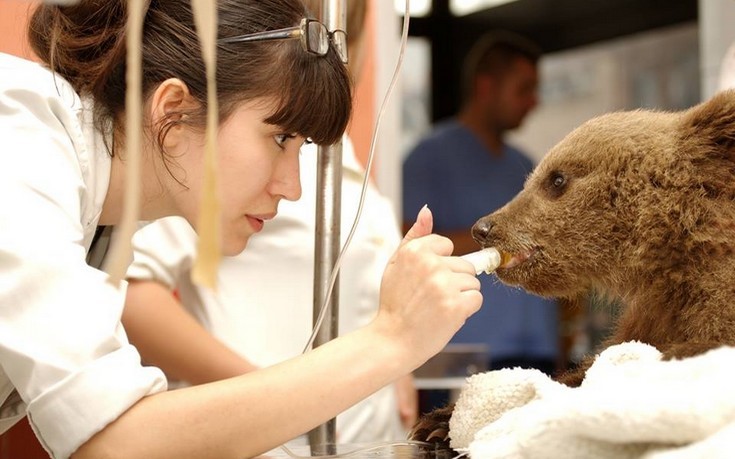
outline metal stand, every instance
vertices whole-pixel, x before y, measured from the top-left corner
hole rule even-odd
[[[341,194],[342,172],[342,145],[341,141],[333,145],[318,147],[317,179],[314,288],[313,316],[315,324],[329,288],[332,272],[341,248]],[[309,440],[312,456],[329,455],[336,455],[336,419],[332,419],[309,432]],[[339,302],[339,279],[337,279],[330,298],[328,315],[325,319],[314,340],[314,347],[324,344],[338,335]],[[323,0],[319,17],[329,30],[346,29],[346,9],[345,0]]]

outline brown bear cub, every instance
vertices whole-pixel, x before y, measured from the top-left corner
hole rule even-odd
[[[735,91],[726,91],[689,110],[676,113],[640,111],[613,113],[596,118],[578,127],[549,152],[528,179],[522,192],[500,210],[479,219],[472,229],[474,239],[483,247],[494,247],[513,257],[495,272],[501,281],[545,297],[574,298],[591,290],[622,301],[624,309],[607,345],[636,340],[655,346],[668,358],[684,358],[726,344],[735,346]],[[446,443],[447,425],[453,407],[444,407],[421,418],[411,432],[410,439]],[[592,358],[558,380],[571,386],[580,384]],[[492,297],[485,306],[492,308]]]

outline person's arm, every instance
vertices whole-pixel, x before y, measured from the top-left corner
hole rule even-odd
[[[205,383],[240,375],[258,368],[217,339],[186,311],[168,288],[155,281],[141,281],[131,280],[128,287],[122,321],[130,341],[138,350],[146,363],[159,367],[170,377],[193,384]]]
[[[450,240],[431,234],[431,214],[425,209],[389,263],[383,277],[380,309],[374,321],[364,328],[333,340],[305,354],[280,364],[227,380],[151,395],[141,400],[79,448],[74,458],[122,457],[171,458],[206,457],[229,458],[251,457],[268,450],[328,420],[358,401],[416,368],[442,349],[467,318],[481,307],[480,285],[470,264],[456,257],[448,257],[452,249]]]
[[[171,292],[176,288],[181,288],[183,293],[192,291],[193,286],[183,283],[189,280],[188,270],[196,254],[196,233],[183,218],[170,217],[157,220],[139,229],[132,239],[134,258],[127,272],[128,285],[122,319],[129,340],[139,351],[144,362],[161,368],[169,378],[187,382],[191,384],[200,384],[239,375],[257,368],[253,364],[230,348],[207,330],[183,305]],[[188,300],[197,303],[198,296]]]

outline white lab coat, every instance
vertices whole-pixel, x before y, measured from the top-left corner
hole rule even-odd
[[[217,338],[258,366],[268,366],[302,353],[310,335],[312,322],[316,176],[316,145],[302,147],[300,162],[303,193],[298,202],[281,201],[276,219],[266,222],[264,231],[251,237],[244,252],[238,256],[223,258],[218,274],[217,293],[192,285],[190,274],[196,251],[195,247],[196,235],[186,221],[175,216],[152,222],[133,237],[135,256],[128,272],[130,278],[158,281],[169,287],[178,289],[183,306]],[[401,240],[395,214],[389,201],[370,184],[360,223],[341,267],[339,297],[339,330],[342,334],[366,325],[374,316],[378,308],[380,283],[385,265]],[[406,436],[398,415],[395,388],[390,385],[337,417],[337,442],[342,443],[363,443],[381,440],[403,440]],[[346,239],[354,219],[365,173],[355,156],[351,141],[346,137],[343,143],[342,242]],[[334,377],[339,379],[339,369],[334,369]]]
[[[67,82],[38,65],[9,55],[0,54],[0,270],[0,432],[4,432],[27,413],[31,425],[45,448],[54,457],[63,459],[143,397],[166,388],[165,378],[159,369],[141,367],[139,353],[128,342],[120,322],[125,288],[116,289],[106,282],[107,275],[85,264],[85,255],[92,241],[108,186],[111,162],[101,136],[92,126],[91,112]]]

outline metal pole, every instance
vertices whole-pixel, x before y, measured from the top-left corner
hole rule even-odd
[[[333,268],[339,255],[341,244],[341,194],[342,172],[342,141],[332,145],[318,147],[316,199],[315,252],[313,320],[315,324],[329,288]],[[309,440],[312,456],[329,455],[336,455],[336,419],[332,419],[309,432]],[[314,347],[320,346],[338,335],[339,301],[339,279],[336,279],[330,299],[328,315],[325,319],[314,340]],[[329,30],[341,29],[346,31],[346,7],[345,0],[322,0],[319,17]]]

